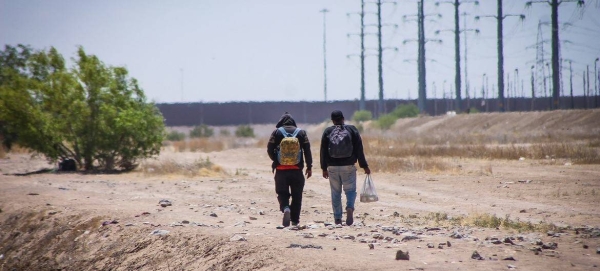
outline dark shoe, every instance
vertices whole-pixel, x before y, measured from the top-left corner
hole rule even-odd
[[[353,224],[353,213],[354,209],[350,208],[346,208],[347,215],[346,220],[346,224],[349,226]]]
[[[299,222],[291,222],[291,225],[294,226],[298,226],[299,224]]]
[[[282,224],[285,228],[286,227],[290,226],[290,222],[291,218],[290,214],[290,210],[289,208],[285,208],[284,210],[284,214]]]
[[[335,225],[341,225],[342,224],[342,220],[340,219],[335,219]]]

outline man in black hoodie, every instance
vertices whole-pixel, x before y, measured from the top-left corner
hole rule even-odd
[[[331,119],[334,125],[326,128],[322,136],[320,150],[320,162],[324,178],[330,180],[331,195],[335,224],[341,224],[343,211],[342,208],[341,195],[342,189],[345,193],[346,197],[346,213],[347,211],[346,224],[349,226],[353,224],[353,219],[354,205],[356,197],[356,170],[355,163],[358,161],[359,166],[364,169],[365,174],[370,174],[370,170],[366,160],[361,137],[356,127],[352,125],[345,125],[343,113],[338,110],[334,110],[331,114]]]
[[[280,208],[283,213],[283,226],[286,227],[290,225],[290,221],[294,226],[299,224],[299,218],[301,210],[303,188],[305,183],[305,179],[302,170],[306,161],[306,179],[312,177],[312,157],[309,140],[305,131],[298,128],[295,121],[289,113],[285,112],[281,117],[270,137],[267,147],[267,151],[269,156],[272,161],[272,171],[275,172],[275,188]],[[280,164],[279,152],[280,144],[285,137],[291,137],[293,134],[298,140],[300,152],[297,163],[284,165]],[[292,200],[290,205],[290,195]],[[284,136],[283,132],[288,134]]]

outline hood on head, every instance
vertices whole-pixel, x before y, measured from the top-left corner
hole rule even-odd
[[[281,117],[277,124],[276,123],[276,128],[278,128],[284,126],[292,126],[297,127],[297,126],[294,119],[293,119],[292,115],[287,112],[285,112]]]

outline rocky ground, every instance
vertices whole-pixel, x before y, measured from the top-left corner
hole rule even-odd
[[[265,148],[248,147],[209,153],[176,152],[164,151],[158,161],[174,160],[185,163],[208,158],[223,171],[192,176],[173,174],[165,175],[137,172],[110,175],[41,173],[22,176],[14,175],[51,167],[44,160],[24,154],[10,154],[0,162],[0,270],[565,270],[600,270],[600,167],[596,165],[574,165],[557,161],[533,160],[496,161],[452,158],[444,159],[453,168],[441,172],[379,173],[375,167],[373,176],[381,201],[356,204],[355,224],[351,226],[331,226],[332,218],[328,181],[322,178],[317,164],[313,177],[306,181],[301,226],[282,228],[270,166]],[[535,231],[478,226],[473,220],[487,215],[514,221],[557,226]],[[459,225],[451,222],[457,217],[468,217]],[[365,175],[359,171],[360,182]]]

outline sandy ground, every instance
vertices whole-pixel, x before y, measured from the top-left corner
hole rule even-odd
[[[600,270],[600,167],[596,165],[569,165],[548,161],[491,161],[460,159],[447,159],[454,169],[439,173],[378,173],[376,168],[371,169],[381,201],[374,203],[357,203],[354,226],[327,226],[332,220],[329,185],[316,166],[313,177],[306,182],[301,220],[302,227],[277,229],[281,222],[269,160],[264,148],[243,148],[211,153],[185,153],[163,152],[159,158],[187,162],[208,158],[227,172],[206,177],[189,177],[178,175],[149,175],[138,172],[117,175],[61,174],[50,173],[16,176],[9,174],[30,172],[49,166],[42,159],[11,153],[0,164],[0,270],[329,270]],[[489,214],[513,220],[552,223],[566,228],[553,233],[531,232],[477,227],[436,225],[432,219],[424,219],[433,212],[451,216]],[[395,259],[398,249],[410,253],[409,261]],[[165,207],[158,205],[161,199],[171,200],[172,205]],[[475,250],[482,256],[482,260],[471,259]],[[358,178],[361,184],[365,174],[359,170]],[[161,236],[157,230],[169,231]]]

